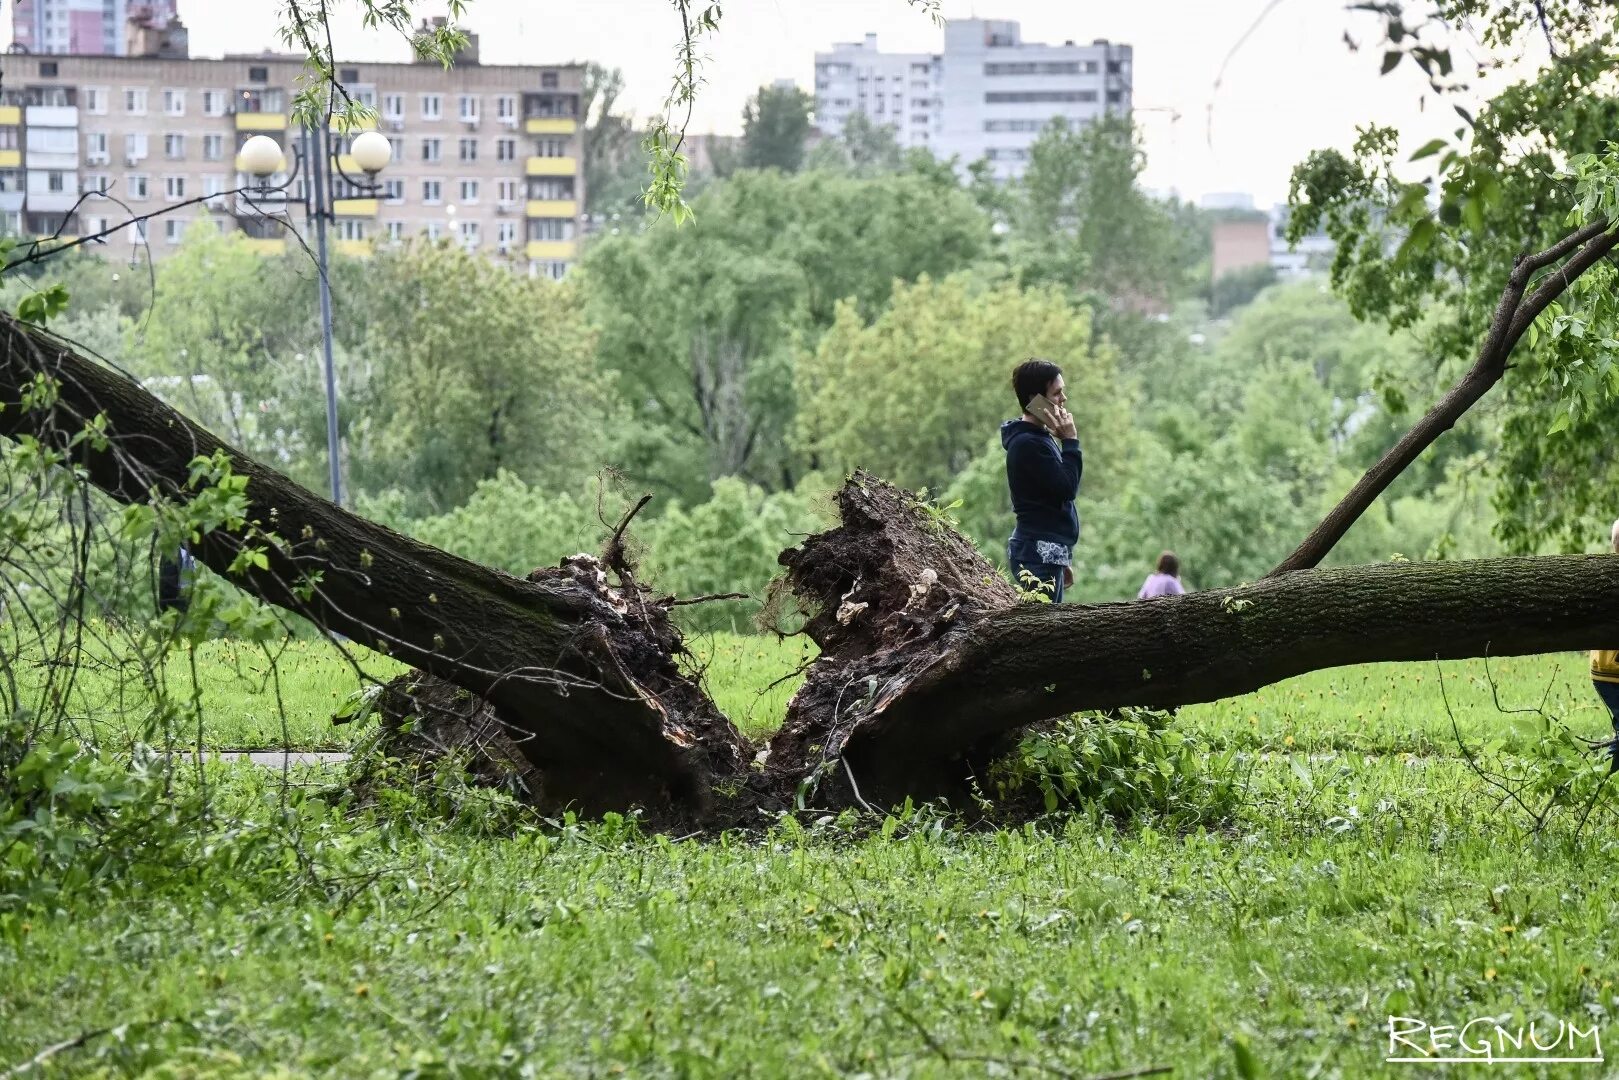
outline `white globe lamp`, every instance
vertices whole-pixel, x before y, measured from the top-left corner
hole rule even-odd
[[[392,147],[387,138],[376,131],[367,131],[360,134],[352,141],[351,154],[356,164],[367,174],[374,175],[380,172],[392,158]]]
[[[266,179],[282,169],[284,165],[284,153],[274,139],[264,135],[256,135],[245,141],[238,156],[238,162],[241,170],[261,180]]]

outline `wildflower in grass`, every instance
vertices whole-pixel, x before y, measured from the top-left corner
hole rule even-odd
[[[1497,977],[1497,971],[1493,966],[1485,970],[1484,977],[1486,981],[1494,981]]]
[[[369,984],[361,983],[356,986],[354,992],[357,997],[367,997],[370,992]]]

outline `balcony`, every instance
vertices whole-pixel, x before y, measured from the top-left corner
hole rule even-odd
[[[577,174],[578,168],[576,158],[569,156],[561,157],[528,157],[526,165],[526,176],[573,176]]]
[[[257,254],[269,256],[285,254],[287,242],[284,237],[259,238],[253,237],[244,237],[242,243],[249,250]]]
[[[526,216],[532,218],[562,218],[575,219],[579,213],[576,200],[554,199],[532,199],[527,201]]]
[[[571,135],[576,133],[578,126],[577,120],[570,118],[555,118],[533,117],[526,120],[525,127],[526,134],[535,135]]]
[[[367,240],[339,239],[335,241],[335,249],[342,255],[355,258],[367,258],[373,253],[372,241]]]
[[[379,214],[380,204],[378,198],[352,198],[334,200],[332,207],[334,215],[342,217],[375,217]]]
[[[26,207],[30,213],[62,213],[72,210],[79,201],[79,197],[74,191],[54,192],[31,191],[27,193]]]
[[[78,126],[78,108],[74,106],[27,106],[25,112],[25,122],[30,127],[73,128]]]
[[[235,128],[239,131],[265,132],[286,130],[288,123],[286,113],[254,112],[239,112],[235,114]]]
[[[0,106],[0,126],[16,126],[22,124],[22,112],[19,106]]]
[[[0,168],[19,168],[22,162],[21,151],[16,149],[10,149],[8,150],[0,150]]]
[[[575,257],[577,248],[575,240],[537,240],[528,242],[526,246],[526,256],[532,260],[569,260]]]

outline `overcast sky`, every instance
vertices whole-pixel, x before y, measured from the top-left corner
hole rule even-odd
[[[1350,145],[1356,125],[1374,119],[1398,127],[1411,148],[1457,126],[1449,102],[1421,110],[1422,78],[1408,63],[1388,77],[1378,77],[1380,30],[1376,17],[1347,12],[1345,0],[998,0],[942,0],[944,16],[1019,19],[1025,41],[1087,41],[1102,37],[1135,47],[1135,105],[1149,155],[1145,185],[1194,199],[1209,192],[1249,192],[1262,206],[1285,200],[1290,169],[1313,148]],[[725,0],[720,33],[708,47],[707,80],[693,118],[693,131],[739,132],[742,104],[758,86],[784,76],[812,88],[814,51],[875,31],[884,51],[938,51],[943,32],[904,0]],[[669,0],[470,0],[467,25],[479,33],[486,62],[543,63],[591,59],[625,70],[631,108],[643,116],[657,110],[669,84],[680,25]],[[278,0],[180,0],[195,56],[277,47]],[[364,33],[351,13],[335,21],[339,53],[352,59],[405,59],[409,50],[398,38]],[[1231,57],[1222,82],[1215,84],[1228,55],[1267,8],[1269,12]],[[1343,40],[1346,29],[1363,45],[1351,54]],[[428,0],[420,10],[442,14],[444,4]]]

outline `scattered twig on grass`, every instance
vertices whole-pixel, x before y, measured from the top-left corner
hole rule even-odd
[[[107,1026],[86,1031],[66,1040],[46,1046],[31,1058],[7,1070],[0,1080],[23,1076],[44,1065],[56,1055],[81,1047],[92,1041],[112,1033],[121,1033],[133,1028],[155,1027],[173,1023],[190,1024],[187,1020],[177,1017],[169,1017],[154,1020]]]

